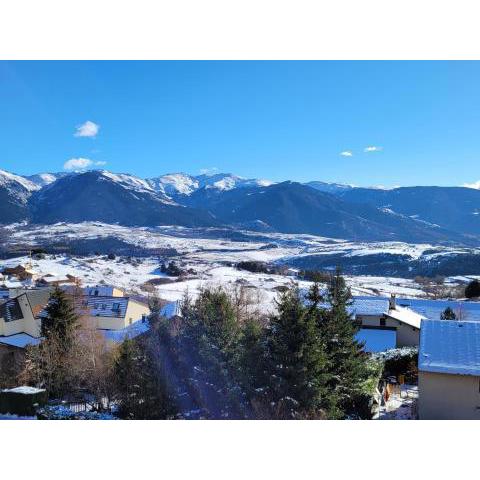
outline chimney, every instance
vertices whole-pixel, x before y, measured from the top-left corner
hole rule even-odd
[[[392,293],[390,298],[389,301],[389,309],[391,310],[395,310],[396,308],[396,294],[394,294]]]

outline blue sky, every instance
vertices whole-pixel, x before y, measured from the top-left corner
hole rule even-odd
[[[70,159],[88,159],[91,167],[131,173],[144,177],[179,171],[195,174],[206,168],[277,181],[288,179],[336,181],[361,185],[458,185],[480,181],[478,167],[480,155],[480,62],[293,62],[0,62],[0,168],[22,174],[61,170]],[[379,147],[366,152],[366,147]]]

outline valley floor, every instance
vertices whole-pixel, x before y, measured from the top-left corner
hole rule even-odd
[[[48,254],[43,258],[32,258],[32,268],[40,274],[73,275],[81,279],[85,285],[104,283],[117,286],[131,293],[146,295],[156,290],[160,297],[171,301],[181,299],[187,290],[193,297],[202,286],[220,285],[225,286],[243,285],[256,294],[259,302],[267,310],[282,287],[296,280],[303,289],[311,283],[297,280],[296,269],[289,268],[285,275],[257,273],[237,269],[235,265],[242,261],[258,261],[278,265],[290,265],[290,260],[313,255],[319,256],[337,254],[345,258],[356,258],[360,263],[366,255],[390,253],[416,259],[423,255],[446,255],[458,250],[424,245],[413,245],[395,242],[387,243],[358,243],[307,235],[293,235],[207,229],[189,229],[178,227],[132,228],[89,222],[78,224],[59,224],[46,226],[12,225],[2,228],[8,233],[4,247],[11,252],[39,248],[59,250],[59,254]],[[425,296],[422,286],[413,279],[393,276],[345,275],[354,295],[361,296],[383,295],[387,296],[395,292],[399,297],[418,298]],[[174,260],[186,274],[180,277],[170,277],[160,271],[160,264]],[[78,241],[91,242],[88,248],[102,250],[96,254],[61,253],[61,248],[75,250]],[[30,261],[28,255],[16,256],[10,252],[11,258],[0,261],[0,267],[16,265]],[[473,277],[446,277],[445,285],[454,286]],[[110,260],[106,254],[110,249],[117,254]]]

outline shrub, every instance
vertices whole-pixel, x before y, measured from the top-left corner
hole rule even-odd
[[[480,282],[477,280],[473,280],[466,286],[465,291],[465,296],[466,298],[470,298],[479,297],[480,295]]]

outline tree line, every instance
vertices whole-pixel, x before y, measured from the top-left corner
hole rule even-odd
[[[40,345],[29,348],[22,376],[26,383],[47,388],[50,398],[63,398],[75,392],[85,391],[96,398],[99,405],[114,405],[119,418],[142,419],[206,418],[211,419],[325,419],[370,418],[370,393],[366,387],[372,370],[371,360],[355,337],[359,327],[352,319],[349,310],[351,294],[338,270],[331,275],[325,293],[316,282],[305,294],[293,283],[276,301],[274,312],[265,315],[251,299],[247,289],[239,288],[233,291],[220,287],[203,289],[195,299],[185,296],[180,317],[165,319],[160,314],[160,302],[154,298],[151,305],[150,328],[146,334],[133,339],[126,339],[115,348],[107,348],[98,338],[98,332],[85,329],[66,295],[60,290],[54,291],[42,329],[43,340]]]

